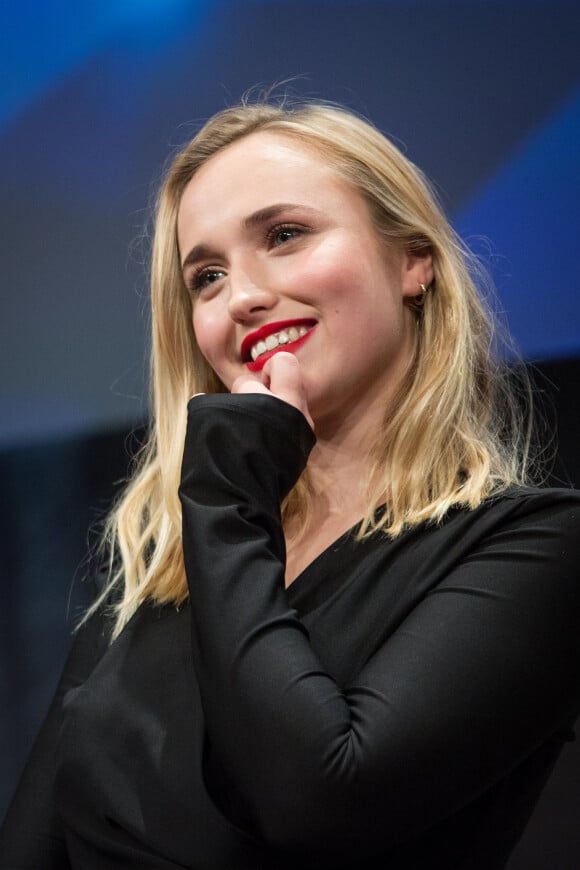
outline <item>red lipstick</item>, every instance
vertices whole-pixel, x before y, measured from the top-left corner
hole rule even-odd
[[[316,320],[302,318],[268,323],[246,336],[241,345],[241,357],[250,372],[259,372],[268,360],[278,351],[296,352],[310,336],[317,322]],[[263,341],[270,335],[292,327],[297,328],[302,326],[308,327],[309,332],[295,340],[279,346],[259,356],[254,362],[251,358],[251,349],[259,340]]]

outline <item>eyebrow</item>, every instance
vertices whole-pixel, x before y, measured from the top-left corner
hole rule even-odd
[[[310,213],[315,214],[316,210],[308,206],[295,203],[278,203],[258,210],[243,219],[242,226],[246,229],[251,229],[264,224],[284,213],[295,211]],[[190,266],[199,260],[209,258],[216,253],[206,244],[202,243],[195,246],[189,251],[184,260],[181,267],[183,272]]]
[[[314,213],[314,209],[308,206],[302,205],[295,203],[280,203],[266,207],[255,212],[244,219],[243,224],[244,228],[252,228],[264,224],[277,217],[284,212],[298,211]]]

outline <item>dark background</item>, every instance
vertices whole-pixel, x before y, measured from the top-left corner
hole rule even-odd
[[[549,431],[559,430],[559,452],[553,467],[555,481],[579,486],[580,283],[578,265],[580,213],[580,3],[471,0],[448,2],[237,0],[104,0],[92,5],[69,0],[20,0],[0,7],[0,235],[2,306],[0,320],[0,543],[2,558],[0,597],[0,817],[14,787],[25,756],[53,690],[76,620],[91,592],[84,578],[89,530],[104,513],[138,438],[127,434],[146,419],[147,260],[151,202],[166,159],[193,133],[195,125],[251,88],[291,79],[290,89],[295,95],[335,100],[363,113],[394,138],[434,181],[451,221],[483,257],[497,284],[499,304],[524,355],[539,371],[538,397],[549,409]],[[577,870],[580,862],[580,749],[572,742],[561,760],[509,870]]]

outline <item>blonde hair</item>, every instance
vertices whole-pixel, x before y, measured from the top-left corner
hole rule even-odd
[[[384,426],[376,442],[369,479],[368,512],[358,532],[361,538],[380,529],[392,537],[423,521],[440,521],[453,504],[473,508],[512,484],[525,482],[529,445],[529,428],[522,424],[522,410],[502,365],[495,361],[493,321],[474,284],[482,278],[476,262],[451,228],[421,172],[381,132],[343,108],[321,104],[290,106],[244,103],[215,115],[173,160],[160,191],[157,206],[151,277],[152,319],[152,421],[148,441],[138,457],[133,476],[106,523],[104,542],[109,554],[109,585],[93,609],[117,585],[116,634],[145,599],[180,605],[188,596],[183,560],[178,489],[188,399],[193,393],[226,391],[198,350],[192,326],[191,301],[182,278],[176,234],[177,213],[184,188],[202,165],[223,148],[256,131],[268,131],[282,135],[322,156],[342,178],[354,186],[366,200],[375,229],[386,245],[417,252],[431,251],[435,278],[418,316],[415,356],[395,399],[385,410]],[[308,485],[301,479],[285,503],[283,518],[298,518],[303,528],[308,518]],[[386,501],[388,510],[378,519],[374,507]]]

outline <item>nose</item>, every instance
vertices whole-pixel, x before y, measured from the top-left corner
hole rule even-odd
[[[276,304],[277,294],[261,276],[250,274],[248,270],[236,269],[231,269],[228,276],[230,293],[228,301],[228,310],[231,318],[237,322],[244,322],[260,311],[269,310]]]

